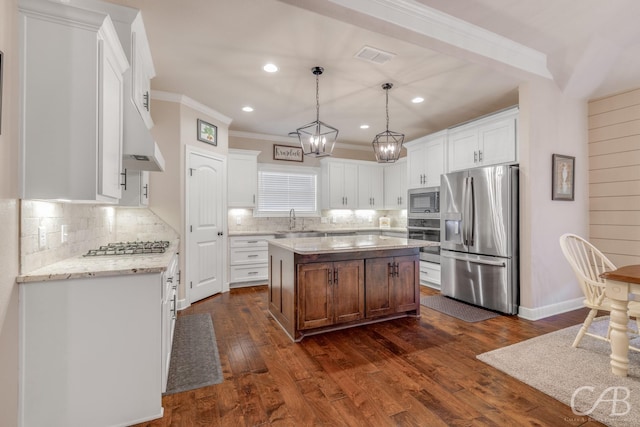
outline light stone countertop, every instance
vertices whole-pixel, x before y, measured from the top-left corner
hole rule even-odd
[[[174,254],[178,251],[179,241],[175,239],[164,253],[127,255],[114,255],[85,257],[81,255],[64,260],[41,268],[19,276],[15,279],[18,283],[22,283],[94,277],[151,273],[158,273],[166,271]]]
[[[383,228],[373,227],[371,228],[349,228],[345,229],[331,228],[324,229],[320,228],[316,228],[307,230],[264,230],[242,231],[231,231],[228,233],[230,237],[237,236],[250,236],[271,235],[294,232],[320,232],[330,234],[336,234],[348,232],[348,233],[357,232],[361,233],[366,232],[394,232],[407,233],[407,227],[399,227]]]
[[[357,236],[338,236],[280,239],[269,240],[269,244],[303,255],[310,254],[336,253],[362,251],[414,248],[430,246],[439,246],[439,242],[433,242],[386,236],[366,235],[361,235]]]

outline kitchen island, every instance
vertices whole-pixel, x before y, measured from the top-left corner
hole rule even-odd
[[[370,323],[410,316],[420,316],[419,285],[419,248],[439,243],[376,235],[344,236],[277,239],[269,241],[269,312],[293,341],[299,341],[305,336]]]

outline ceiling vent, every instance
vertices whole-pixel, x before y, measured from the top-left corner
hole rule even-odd
[[[356,58],[360,59],[380,65],[385,63],[392,59],[395,55],[395,54],[371,47],[365,45],[359,52],[355,54]]]

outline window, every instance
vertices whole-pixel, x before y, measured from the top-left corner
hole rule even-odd
[[[318,201],[318,172],[317,168],[295,167],[280,167],[269,165],[261,165],[258,174],[258,202],[255,216],[288,216],[291,209],[295,209],[296,216],[319,216]]]

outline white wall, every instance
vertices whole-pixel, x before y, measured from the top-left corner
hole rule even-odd
[[[0,426],[11,427],[17,425],[18,389],[18,289],[14,279],[18,275],[19,259],[18,227],[19,215],[17,165],[18,165],[17,90],[17,8],[15,0],[0,0],[0,51],[4,52],[3,63],[4,70],[2,89],[2,125],[0,139],[0,236],[2,240],[0,247]]]
[[[588,199],[587,110],[586,101],[567,98],[552,83],[540,80],[525,84],[520,87],[520,113],[518,134],[520,153],[520,213],[521,315],[526,318],[542,318],[581,305],[581,293],[575,278],[559,247],[559,238],[563,233],[570,232],[586,236],[588,231]],[[553,153],[575,156],[575,201],[551,201],[551,166]]]

